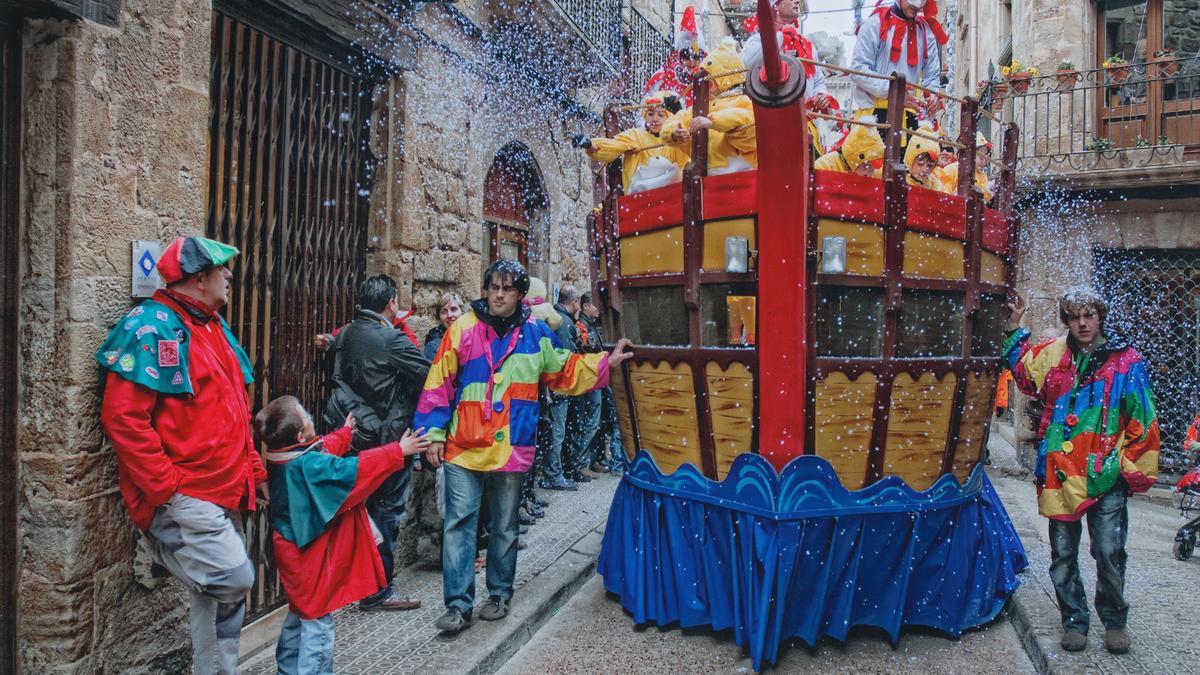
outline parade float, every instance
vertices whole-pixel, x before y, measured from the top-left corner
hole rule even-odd
[[[1026,565],[1024,550],[982,466],[994,393],[1001,366],[1002,310],[1014,287],[1019,219],[1012,211],[1017,129],[1003,126],[996,193],[989,207],[972,179],[979,109],[975,99],[959,99],[958,141],[939,140],[959,153],[958,194],[947,194],[909,185],[903,160],[905,80],[889,78],[889,116],[880,128],[887,143],[881,178],[812,170],[802,63],[768,48],[761,68],[745,77],[757,128],[758,170],[707,176],[705,132],[696,133],[682,183],[622,196],[614,167],[592,224],[596,283],[613,334],[633,341],[635,357],[611,374],[628,468],[612,503],[597,571],[636,623],[728,630],[761,670],[793,638],[812,646],[825,637],[843,640],[855,625],[883,628],[895,644],[904,626],[927,626],[954,636],[993,620],[1019,584],[1015,574]],[[694,116],[706,114],[708,80],[698,77]],[[771,16],[760,2],[759,23],[772,35]]]

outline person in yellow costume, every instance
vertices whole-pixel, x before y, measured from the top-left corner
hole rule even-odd
[[[905,162],[909,169],[907,179],[908,185],[922,187],[932,190],[946,192],[938,178],[934,173],[940,151],[940,145],[935,141],[913,134],[909,138],[905,154]]]
[[[590,138],[582,134],[577,135],[571,140],[574,146],[585,150],[592,160],[608,163],[622,157],[622,183],[625,194],[632,194],[681,181],[681,168],[689,160],[688,147],[667,144],[660,140],[658,135],[664,123],[679,107],[679,96],[672,91],[659,91],[643,96],[641,111],[645,129],[633,128],[623,131],[612,138]]]
[[[884,142],[873,128],[859,124],[853,124],[851,130],[840,147],[819,157],[814,164],[814,169],[846,173],[855,173],[862,176],[873,177],[878,174],[873,163],[883,158],[885,153]]]
[[[978,131],[976,137],[975,176],[975,183],[983,194],[984,202],[991,201],[993,195],[987,176],[984,170],[991,161],[992,153],[992,144]],[[958,194],[959,170],[959,163],[955,162],[936,170],[935,173],[946,191],[954,194]]]
[[[708,174],[715,175],[751,170],[757,167],[757,152],[752,101],[741,91],[745,80],[745,66],[732,44],[724,44],[709,54],[699,67],[710,75],[711,81],[709,89],[709,115],[694,118],[690,109],[681,110],[664,123],[659,136],[665,142],[677,147],[686,145],[692,135],[703,129],[708,129]]]

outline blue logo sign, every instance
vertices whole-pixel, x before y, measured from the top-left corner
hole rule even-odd
[[[137,263],[139,267],[145,276],[149,276],[156,266],[156,261],[149,251],[145,251]]]

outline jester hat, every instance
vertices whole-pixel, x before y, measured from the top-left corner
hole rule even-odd
[[[201,237],[178,237],[169,244],[160,257],[157,267],[160,275],[164,281],[169,284],[179,281],[187,277],[225,264],[238,254],[238,249],[217,241]]]

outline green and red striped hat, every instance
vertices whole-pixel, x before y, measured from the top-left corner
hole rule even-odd
[[[194,274],[225,264],[239,253],[237,248],[211,239],[190,236],[177,238],[168,245],[161,256],[157,265],[160,276],[168,284],[176,282]]]

